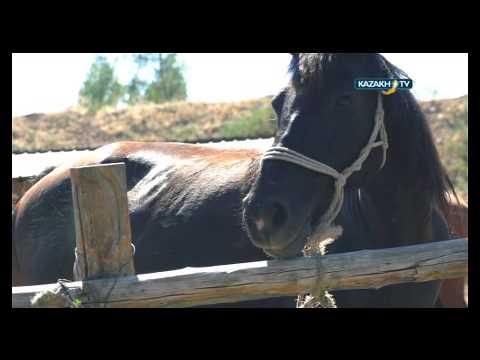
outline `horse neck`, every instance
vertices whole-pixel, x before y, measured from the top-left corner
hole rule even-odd
[[[430,193],[420,187],[414,166],[399,166],[398,164],[406,165],[404,158],[399,163],[395,153],[392,151],[384,169],[366,186],[361,190],[367,192],[376,208],[381,220],[385,227],[385,232],[389,238],[381,240],[390,246],[402,246],[412,244],[427,242],[432,240],[431,224],[432,206],[432,199],[428,197]],[[406,161],[416,161],[413,158]],[[405,169],[411,169],[411,171],[405,171]]]

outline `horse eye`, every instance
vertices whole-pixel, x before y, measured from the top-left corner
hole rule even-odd
[[[343,94],[345,95],[341,95],[337,100],[337,105],[342,106],[350,105],[352,101],[352,95],[350,94]]]

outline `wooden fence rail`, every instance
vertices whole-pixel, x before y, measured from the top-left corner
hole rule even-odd
[[[72,169],[72,179],[77,240],[77,260],[75,264],[75,279],[81,281],[22,287],[12,287],[12,307],[189,307],[212,304],[227,303],[283,296],[294,296],[320,288],[330,290],[380,288],[384,286],[408,282],[422,282],[440,279],[464,277],[468,271],[468,242],[466,238],[410,246],[376,250],[366,250],[340,254],[227,265],[204,268],[191,268],[157,273],[134,275],[125,186],[125,173],[122,163]]]
[[[180,270],[123,277],[101,279],[68,283],[64,285],[73,298],[79,300],[83,306],[136,307],[188,307],[211,304],[234,302],[306,293],[317,287],[329,289],[356,289],[375,288],[407,282],[421,282],[440,279],[464,277],[468,270],[468,239],[456,239],[447,241],[380,250],[368,250],[307,258],[266,261],[202,268],[188,268]],[[58,284],[12,288],[12,307],[30,307],[32,298],[39,292],[56,294],[61,297],[63,293]],[[83,291],[88,283],[88,292]],[[68,300],[63,304],[68,307]]]

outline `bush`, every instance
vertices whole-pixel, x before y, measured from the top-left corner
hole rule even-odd
[[[218,137],[223,138],[244,138],[267,137],[273,136],[275,129],[275,116],[273,111],[270,106],[253,109],[249,115],[236,119],[234,119],[223,124],[218,130]]]

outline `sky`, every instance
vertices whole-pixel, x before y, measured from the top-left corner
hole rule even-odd
[[[222,102],[251,99],[276,94],[288,81],[287,70],[291,55],[284,53],[179,53],[178,58],[184,65],[188,97],[188,101]],[[34,113],[63,111],[78,103],[78,94],[96,54],[92,53],[40,53],[32,54],[15,52],[12,56],[12,117]],[[406,72],[414,81],[413,94],[420,100],[452,98],[468,94],[468,53],[382,53],[388,60]],[[128,54],[105,54],[109,60],[116,61],[119,81],[126,84],[135,70],[134,65],[127,60]]]

